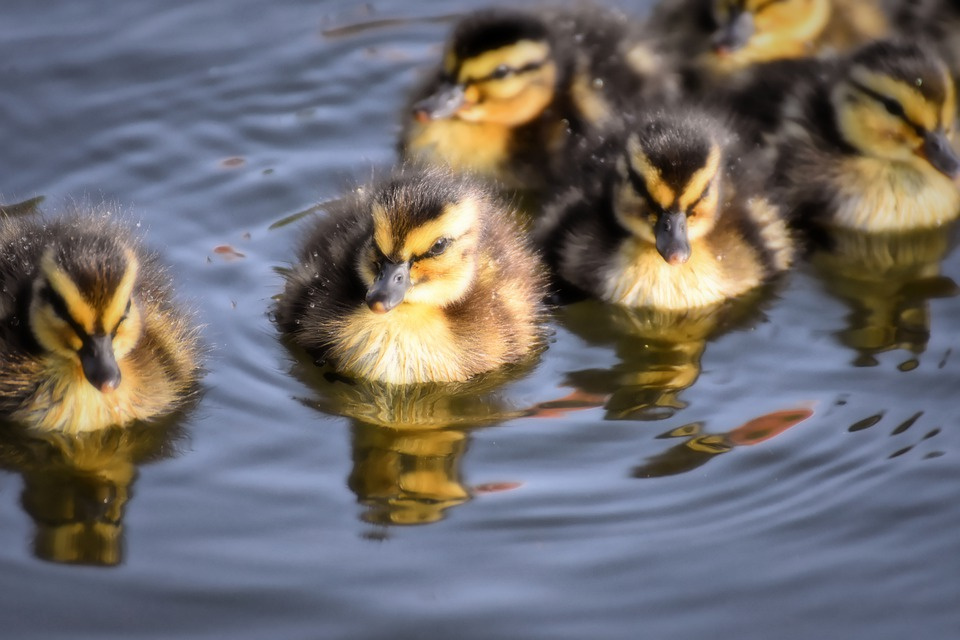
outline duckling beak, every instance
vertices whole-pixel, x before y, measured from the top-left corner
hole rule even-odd
[[[715,52],[719,55],[726,55],[745,46],[754,32],[754,25],[753,14],[748,11],[742,11],[735,16],[714,33],[711,39],[711,43]]]
[[[457,110],[464,104],[465,90],[463,85],[448,82],[443,83],[429,96],[415,103],[412,108],[415,118],[421,122],[448,118],[456,114]]]
[[[685,263],[690,257],[691,249],[687,235],[687,227],[686,214],[682,211],[667,211],[660,215],[654,228],[657,249],[661,256],[671,265],[677,265]]]
[[[918,153],[923,157],[935,168],[952,180],[960,179],[960,158],[943,132],[928,132],[924,137],[924,142]]]
[[[386,313],[401,303],[404,299],[405,293],[410,287],[410,266],[409,262],[397,263],[385,262],[373,284],[367,292],[365,300],[369,308],[376,313]]]
[[[113,352],[112,335],[97,335],[87,337],[79,352],[81,366],[87,380],[98,390],[105,393],[115,390],[121,382],[121,373]]]

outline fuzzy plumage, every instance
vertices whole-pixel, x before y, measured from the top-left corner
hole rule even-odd
[[[470,14],[454,27],[441,62],[413,92],[405,114],[399,147],[401,156],[492,176],[509,186],[536,189],[543,186],[548,176],[563,173],[565,152],[585,133],[601,126],[630,105],[676,95],[678,82],[670,62],[650,45],[651,39],[623,13],[588,3],[581,3],[572,8],[547,8],[533,13],[511,9],[486,9]]]
[[[196,387],[199,372],[197,331],[190,318],[173,304],[171,284],[156,255],[145,251],[123,226],[114,221],[105,210],[78,213],[55,220],[0,217],[0,416],[43,430],[87,431],[154,418],[174,411],[188,401]],[[109,345],[111,332],[120,379],[116,387],[102,392],[85,377],[80,346],[84,329],[93,334],[105,333]],[[67,296],[50,292],[49,278],[53,277]]]
[[[784,121],[773,140],[778,153],[775,182],[781,198],[798,226],[806,228],[829,226],[869,232],[892,232],[936,227],[957,217],[960,212],[960,193],[954,180],[960,171],[960,160],[951,149],[955,128],[956,97],[952,78],[940,58],[915,43],[878,41],[836,61],[821,63],[821,70],[798,87],[784,109]]]
[[[400,384],[462,381],[523,358],[541,342],[543,279],[538,259],[525,243],[513,214],[490,189],[467,177],[458,177],[441,170],[406,168],[373,185],[356,190],[328,207],[328,215],[315,223],[288,277],[285,291],[275,311],[279,327],[299,345],[329,361],[338,371],[363,379]],[[398,301],[382,302],[379,295],[387,269],[402,269],[409,282]]]
[[[567,190],[549,205],[536,234],[557,277],[574,288],[605,301],[631,306],[678,310],[705,307],[742,294],[789,267],[793,257],[793,241],[777,208],[763,196],[761,186],[765,175],[761,165],[740,147],[736,138],[720,120],[703,111],[674,109],[650,113],[637,123],[626,123],[623,130],[607,134],[608,142],[581,159],[585,166],[586,184]]]

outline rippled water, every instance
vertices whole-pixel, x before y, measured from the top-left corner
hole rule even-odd
[[[419,66],[435,57],[448,23],[427,19],[473,6],[463,3],[413,9],[399,2],[351,3],[237,0],[112,2],[6,0],[0,24],[0,202],[46,196],[42,209],[53,213],[75,199],[116,201],[165,255],[203,323],[211,350],[203,400],[181,420],[134,433],[110,433],[80,441],[33,441],[5,436],[0,443],[0,630],[9,638],[201,637],[580,638],[954,638],[960,636],[960,466],[960,420],[955,409],[960,357],[958,254],[937,237],[868,244],[851,237],[848,252],[869,270],[818,255],[759,301],[692,317],[658,319],[586,303],[557,312],[551,346],[529,369],[460,390],[421,389],[416,398],[390,398],[325,376],[278,341],[266,312],[298,235],[297,224],[270,227],[392,162],[399,108]],[[372,21],[370,28],[324,30]]]

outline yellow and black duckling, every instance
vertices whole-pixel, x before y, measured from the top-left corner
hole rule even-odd
[[[462,381],[524,358],[541,343],[543,278],[538,257],[525,243],[512,211],[487,187],[467,176],[456,176],[442,169],[406,169],[331,205],[327,216],[316,223],[287,279],[286,288],[276,310],[278,324],[298,345],[326,359],[338,372],[357,378],[395,384]]]
[[[144,250],[128,231],[102,211],[48,221],[24,218],[0,218],[0,416],[42,430],[81,432],[158,417],[183,406],[196,386],[199,371],[197,333],[188,316],[174,305],[170,283],[156,256]]]
[[[755,64],[790,58],[801,58],[827,51],[842,51],[887,35],[892,27],[886,9],[880,0],[666,0],[656,7],[651,17],[652,30],[663,34],[668,48],[681,53],[691,60],[693,68],[711,75],[724,76],[747,68]]]
[[[937,227],[956,218],[960,210],[960,192],[956,183],[960,173],[960,159],[952,146],[955,132],[956,98],[954,82],[943,61],[917,44],[877,41],[836,62],[825,65],[826,69],[787,103],[782,127],[775,140],[778,151],[776,182],[799,227],[835,227],[866,232],[891,232]]]
[[[703,111],[674,109],[647,114],[638,124],[628,125],[624,133],[611,135],[611,158],[593,151],[584,161],[585,175],[599,174],[598,188],[573,187],[550,205],[536,233],[558,277],[585,293],[605,301],[628,306],[680,310],[709,306],[740,295],[789,267],[793,257],[792,238],[778,208],[764,197],[759,186],[765,175],[758,161],[753,163],[721,120]]]
[[[399,146],[402,156],[493,177],[510,187],[535,190],[543,185],[546,175],[560,171],[565,150],[585,132],[610,120],[615,114],[638,101],[661,99],[675,93],[677,81],[664,57],[657,53],[625,14],[595,5],[582,5],[574,9],[545,9],[536,13],[503,8],[481,10],[469,15],[455,26],[440,64],[412,94]]]

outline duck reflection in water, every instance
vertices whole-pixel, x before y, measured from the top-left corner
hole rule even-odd
[[[898,366],[902,370],[910,370],[918,364],[917,358],[927,347],[931,329],[929,299],[957,296],[958,286],[953,280],[940,274],[940,264],[950,245],[950,232],[941,228],[905,233],[868,233],[832,228],[812,254],[811,259],[830,294],[845,302],[850,308],[847,327],[838,332],[840,342],[858,353],[854,361],[855,366],[877,366],[877,354],[897,349],[907,350],[912,356]]]
[[[462,459],[468,449],[470,432],[474,429],[530,414],[530,410],[512,407],[504,392],[504,386],[530,369],[536,356],[521,364],[482,375],[465,383],[438,383],[415,385],[393,385],[352,379],[317,367],[304,353],[291,349],[297,358],[293,374],[318,392],[315,397],[300,399],[304,404],[329,414],[350,418],[353,467],[346,484],[365,508],[360,517],[363,521],[378,525],[411,525],[428,524],[442,520],[449,509],[466,503],[477,493],[514,488],[516,483],[507,482],[470,488],[464,481],[460,469]]]
[[[564,384],[575,389],[568,399],[575,401],[591,398],[603,398],[607,419],[618,420],[626,419],[659,420],[668,418],[687,405],[679,396],[699,378],[701,357],[708,342],[731,330],[747,327],[762,316],[758,303],[769,293],[765,287],[735,300],[707,307],[676,311],[647,308],[631,308],[592,301],[584,301],[561,308],[558,317],[568,329],[592,345],[612,345],[620,361],[610,369],[590,369],[567,372]]]
[[[647,460],[644,464],[633,469],[632,476],[639,478],[649,478],[680,474],[698,468],[717,455],[729,452],[736,447],[753,445],[771,439],[813,415],[813,411],[807,407],[769,413],[753,419],[738,427],[725,433],[703,433],[703,423],[695,423],[676,428],[658,437],[661,438],[686,438],[683,442]]]
[[[114,567],[124,561],[123,515],[137,474],[137,465],[175,455],[174,443],[183,432],[166,422],[129,428],[113,428],[69,435],[58,432],[41,432],[12,425],[0,425],[0,468],[21,474],[24,482],[21,504],[34,522],[33,552],[38,559],[59,563]]]

